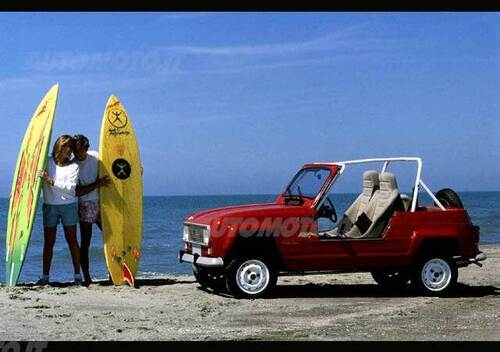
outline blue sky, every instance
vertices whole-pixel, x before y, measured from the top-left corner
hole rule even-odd
[[[19,146],[32,113],[47,90],[57,81],[61,84],[53,138],[62,133],[87,134],[96,150],[103,109],[110,94],[116,94],[128,111],[139,139],[144,167],[144,187],[146,195],[278,193],[303,163],[314,161],[329,161],[382,156],[421,156],[424,161],[424,179],[431,188],[451,187],[459,191],[500,189],[500,14],[494,13],[0,13],[0,114],[3,125],[0,131],[0,197],[8,196]],[[352,180],[357,187],[361,180]]]

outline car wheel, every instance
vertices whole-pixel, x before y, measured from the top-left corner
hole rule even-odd
[[[391,289],[401,289],[406,286],[406,285],[410,279],[410,276],[408,272],[403,270],[378,270],[376,271],[372,271],[371,274],[375,282],[377,282],[380,286]]]
[[[451,189],[447,188],[439,190],[436,194],[436,197],[441,203],[445,208],[464,208],[460,198],[459,198],[458,194]]]
[[[206,268],[195,266],[193,264],[193,274],[198,283],[204,288],[210,288],[217,292],[221,291],[225,288],[221,281],[220,276]]]
[[[198,267],[193,265],[192,270],[193,270],[193,274],[195,278],[200,285],[205,288],[209,286],[209,283],[208,272],[203,268]]]
[[[445,256],[429,256],[424,259],[419,261],[416,267],[412,280],[416,287],[424,294],[432,296],[445,296],[452,292],[456,285],[458,277],[458,271],[457,266],[453,258]]]
[[[276,285],[277,279],[277,274],[273,264],[269,259],[263,257],[252,256],[233,259],[227,267],[226,282],[226,289],[236,297],[243,298],[256,298],[268,296],[272,292]]]

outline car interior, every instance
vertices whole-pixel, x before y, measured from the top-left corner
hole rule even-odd
[[[379,175],[376,171],[370,170],[363,173],[363,191],[345,212],[341,220],[337,226],[331,230],[326,232],[324,235],[331,238],[351,238],[355,239],[380,237],[383,233],[395,211],[406,211],[410,208],[411,201],[410,197],[399,192],[395,175],[389,172],[383,172]]]

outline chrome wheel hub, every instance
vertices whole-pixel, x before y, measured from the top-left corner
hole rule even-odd
[[[440,291],[446,288],[450,282],[452,274],[451,269],[447,262],[439,258],[434,258],[425,263],[422,269],[421,276],[422,282],[426,288],[432,291]]]
[[[245,262],[240,265],[236,274],[236,281],[239,288],[244,292],[248,294],[257,294],[261,292],[268,286],[269,280],[269,270],[265,264],[259,260],[253,259]]]

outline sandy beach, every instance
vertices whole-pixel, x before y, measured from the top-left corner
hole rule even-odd
[[[0,339],[7,340],[270,340],[500,340],[500,245],[483,245],[481,249],[489,255],[482,269],[474,265],[459,270],[459,284],[453,297],[447,298],[420,297],[411,291],[391,292],[378,287],[368,273],[280,277],[275,297],[268,299],[240,300],[202,290],[191,275],[168,275],[152,278],[138,278],[138,288],[115,287],[101,281],[87,287],[76,287],[69,283],[55,283],[51,286],[37,286],[28,283],[14,288],[0,286],[0,306],[2,313],[0,328]]]

